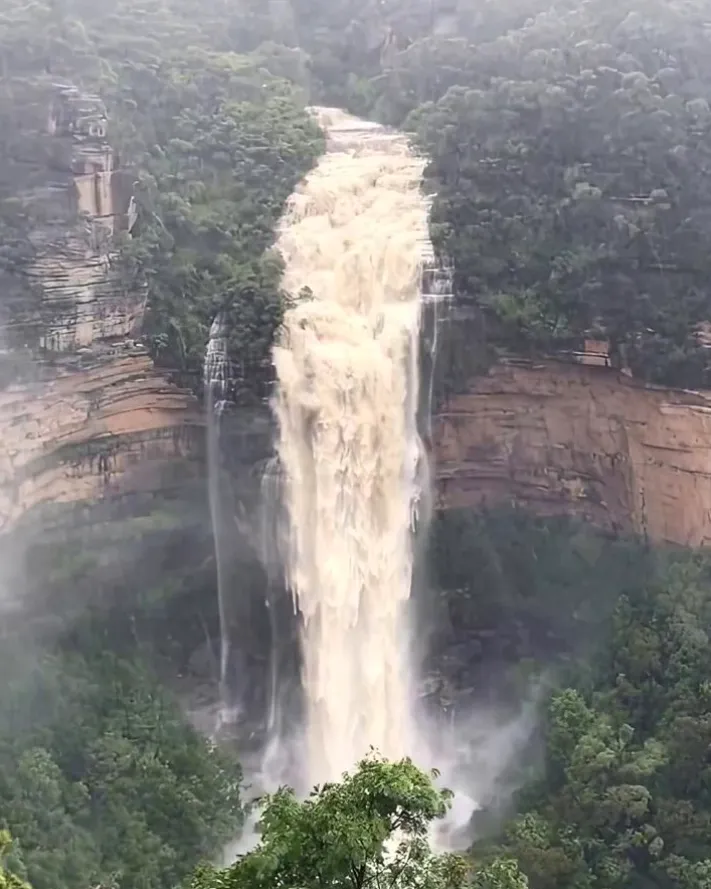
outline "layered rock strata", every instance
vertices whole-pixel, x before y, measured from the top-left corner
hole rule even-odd
[[[119,349],[92,362],[82,369],[58,369],[51,379],[11,386],[0,392],[0,427],[3,431],[3,449],[0,455],[0,532],[13,526],[23,515],[43,505],[57,505],[121,496],[132,491],[158,491],[163,484],[162,465],[177,459],[185,459],[199,454],[203,419],[191,394],[176,387],[156,371],[149,356],[139,347]]]
[[[608,529],[641,533],[653,541],[697,546],[711,544],[711,392],[678,391],[645,386],[612,369],[549,361],[537,363],[509,361],[496,364],[488,373],[473,380],[465,393],[453,395],[440,408],[433,424],[439,507],[481,507],[504,503],[523,506],[545,515],[567,514],[580,517]]]
[[[32,151],[23,153],[22,142],[9,144],[6,167],[11,171],[1,185],[6,207],[12,208],[18,263],[3,265],[0,271],[5,298],[2,305],[3,387],[0,391],[0,424],[3,446],[0,456],[0,532],[8,531],[29,515],[59,516],[61,505],[119,500],[133,493],[161,492],[171,463],[181,465],[178,477],[190,476],[185,459],[201,453],[202,418],[195,398],[155,368],[145,349],[135,339],[145,310],[146,290],[128,275],[120,259],[119,242],[130,235],[136,216],[129,180],[119,166],[107,136],[107,115],[102,101],[66,84],[38,83],[28,88],[22,134]]]

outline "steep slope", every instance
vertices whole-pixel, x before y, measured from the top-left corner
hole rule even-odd
[[[69,369],[62,365],[40,382],[11,386],[0,393],[0,424],[3,429],[4,450],[0,462],[0,529],[7,530],[28,512],[42,506],[76,503],[138,492],[159,491],[163,483],[159,467],[175,458],[190,458],[200,447],[202,417],[191,394],[175,387],[156,371],[150,358],[140,347],[126,348],[95,356],[88,367]],[[146,471],[146,463],[152,464],[150,473]]]

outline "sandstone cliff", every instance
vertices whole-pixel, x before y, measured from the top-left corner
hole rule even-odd
[[[28,512],[42,506],[88,502],[138,491],[160,491],[165,481],[161,469],[174,460],[183,460],[199,452],[203,420],[190,394],[176,388],[155,371],[151,360],[140,347],[99,357],[83,369],[58,368],[48,379],[30,384],[12,385],[0,393],[0,427],[3,431],[3,449],[0,455],[0,531],[11,527]]]
[[[203,421],[197,401],[156,369],[136,339],[146,303],[143,289],[126,285],[116,250],[117,238],[129,236],[135,215],[128,181],[107,141],[106,113],[101,102],[66,85],[47,84],[33,88],[26,124],[34,154],[9,146],[0,191],[14,188],[22,206],[20,217],[31,221],[27,237],[30,249],[21,274],[0,267],[2,333],[0,419],[4,446],[0,454],[0,534],[38,515],[42,526],[62,524],[63,506],[82,504],[114,504],[163,494],[195,477],[200,488]],[[550,361],[537,363],[499,362],[485,376],[474,375],[467,392],[450,397],[434,418],[433,431],[440,507],[473,507],[504,502],[524,505],[544,514],[572,513],[610,529],[635,530],[654,540],[696,545],[711,542],[711,393],[680,392],[646,387],[611,369]],[[239,455],[240,469],[264,456],[268,419],[238,417],[230,453]],[[31,367],[32,379],[7,379],[6,368]]]
[[[437,464],[439,506],[446,507],[475,507],[505,503],[521,505],[543,514],[572,514],[613,530],[635,530],[653,540],[688,545],[711,544],[711,392],[684,392],[642,386],[616,370],[550,361],[535,363],[509,362],[497,363],[487,375],[474,379],[466,393],[451,396],[435,417],[433,432]]]
[[[135,218],[130,187],[108,142],[106,111],[101,101],[65,84],[37,83],[28,87],[23,133],[26,141],[8,149],[3,187],[12,198],[3,205],[15,210],[16,252],[24,261],[2,267],[2,385],[0,392],[0,424],[3,446],[0,456],[0,534],[31,514],[52,525],[64,504],[90,503],[163,490],[171,463],[182,480],[191,474],[185,458],[199,454],[202,436],[200,412],[195,398],[155,369],[145,349],[135,340],[145,309],[146,291],[123,272],[118,249],[119,238],[129,237]]]

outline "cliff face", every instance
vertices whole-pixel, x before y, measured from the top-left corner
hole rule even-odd
[[[198,451],[203,421],[190,394],[177,389],[156,372],[150,358],[139,348],[124,352],[109,354],[81,369],[57,369],[54,376],[36,383],[11,386],[0,393],[0,427],[3,431],[3,451],[0,455],[0,531],[8,529],[30,511],[43,506],[95,501],[106,497],[123,496],[134,491],[158,493],[163,485],[163,471],[173,460],[189,458]]]
[[[30,221],[17,252],[24,261],[2,271],[2,384],[0,391],[0,425],[4,446],[0,455],[0,532],[8,531],[29,515],[59,514],[62,504],[93,503],[134,493],[161,492],[172,464],[182,479],[191,475],[185,459],[200,452],[202,421],[196,400],[157,371],[145,350],[134,340],[145,310],[146,291],[124,274],[118,249],[119,238],[130,237],[135,215],[130,189],[107,138],[106,110],[100,100],[65,85],[35,84],[29,96],[24,126],[35,154],[22,155],[21,146],[8,153],[6,177],[16,179],[12,205],[21,207],[16,219]],[[4,181],[6,192],[14,182]]]
[[[0,534],[35,515],[55,527],[66,505],[127,503],[134,496],[160,496],[201,475],[203,419],[195,398],[156,370],[145,350],[135,340],[145,308],[145,292],[123,275],[116,242],[130,234],[135,218],[130,186],[108,142],[106,113],[100,101],[69,86],[46,84],[27,97],[24,130],[31,136],[25,147],[7,143],[0,179],[0,196],[9,190],[21,207],[20,219],[30,220],[21,269],[0,262],[0,374],[0,422],[4,447],[0,456]],[[686,393],[642,386],[609,368],[554,363],[501,362],[485,376],[474,376],[468,391],[450,398],[433,419],[439,507],[476,507],[504,502],[524,505],[543,514],[575,514],[606,528],[641,532],[653,540],[695,545],[711,543],[711,393]],[[252,462],[264,456],[268,418],[238,418],[232,435],[240,445],[229,449]],[[15,373],[22,366],[31,368],[31,380]]]
[[[67,87],[57,89],[50,107],[47,126],[53,149],[51,179],[33,193],[34,202],[48,209],[44,223],[32,236],[37,254],[29,273],[41,296],[41,327],[39,341],[43,349],[52,352],[65,352],[117,337],[127,337],[138,328],[145,308],[145,290],[141,287],[123,285],[120,264],[115,247],[116,237],[122,232],[129,234],[134,221],[129,183],[117,166],[114,152],[108,143],[106,112],[100,100]]]
[[[582,517],[606,528],[639,532],[654,540],[689,545],[711,544],[711,392],[683,392],[640,386],[626,376],[608,368],[549,362],[533,364],[521,362],[498,363],[488,374],[474,380],[466,393],[452,396],[436,415],[433,428],[440,507],[475,507],[505,503],[525,506],[544,515],[567,514]]]

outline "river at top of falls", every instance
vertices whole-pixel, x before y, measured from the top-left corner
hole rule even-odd
[[[391,760],[415,753],[412,676],[409,660],[409,603],[413,570],[413,506],[418,502],[423,452],[416,427],[422,270],[428,255],[428,202],[420,188],[425,160],[414,155],[405,136],[332,109],[313,109],[328,138],[328,151],[292,196],[280,228],[277,247],[285,261],[284,288],[295,296],[309,290],[285,315],[282,335],[273,355],[277,378],[274,407],[278,423],[277,451],[283,474],[283,499],[287,520],[286,579],[301,618],[302,678],[305,700],[306,779],[309,784],[339,778],[373,748]]]

